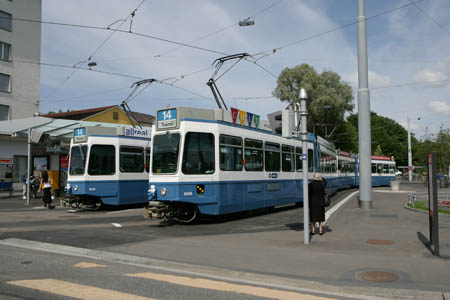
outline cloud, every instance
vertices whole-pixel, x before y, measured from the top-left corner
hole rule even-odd
[[[429,83],[434,86],[439,87],[444,86],[445,84],[444,80],[448,80],[448,78],[443,72],[424,69],[417,72],[413,75],[413,81],[418,82],[422,82]]]
[[[372,88],[382,87],[391,85],[392,83],[390,76],[384,75],[373,71],[369,71],[368,73],[369,79],[369,87]],[[356,91],[358,87],[358,75],[357,71],[352,73],[343,75],[342,78],[344,81],[349,82],[352,87],[353,87],[354,91]]]
[[[429,108],[434,112],[440,113],[446,115],[450,115],[450,105],[442,101],[433,101],[428,104],[428,108]]]
[[[410,121],[410,130],[416,130],[420,128],[419,124],[413,123],[415,122]],[[408,126],[407,122],[400,122],[399,124],[405,128],[407,131],[408,127]]]

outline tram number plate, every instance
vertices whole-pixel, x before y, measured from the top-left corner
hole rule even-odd
[[[80,128],[74,129],[74,142],[82,142],[86,141],[86,128],[82,127],[84,128]]]
[[[269,173],[268,176],[270,178],[274,178],[274,179],[278,178],[278,174],[276,173]]]
[[[175,108],[171,109],[170,109],[158,111],[157,116],[157,122],[158,128],[169,128],[176,127],[177,125],[177,112]]]
[[[302,154],[302,160],[307,160],[307,155],[306,154]]]

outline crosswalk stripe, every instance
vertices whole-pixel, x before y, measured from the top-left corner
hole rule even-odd
[[[233,292],[250,295],[258,297],[286,300],[325,300],[336,299],[334,298],[327,298],[305,294],[301,294],[294,292],[279,290],[265,288],[245,285],[232,284],[227,282],[215,281],[207,279],[186,277],[152,273],[146,273],[126,274],[126,276],[162,281],[174,284],[198,288],[229,292]]]
[[[156,300],[154,299],[111,290],[105,289],[63,281],[52,279],[40,279],[38,280],[29,280],[13,281],[7,282],[8,284],[32,289],[59,295],[85,300],[96,300],[100,299],[117,300]]]

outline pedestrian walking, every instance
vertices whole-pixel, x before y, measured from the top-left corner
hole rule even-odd
[[[325,212],[326,182],[322,178],[322,177],[319,173],[315,173],[312,181],[308,184],[309,196],[309,202],[310,222],[312,223],[311,234],[315,235],[316,223],[319,222],[319,234],[322,235],[323,233],[323,223],[325,220]]]
[[[55,208],[55,207],[51,205],[52,201],[52,196],[51,185],[49,177],[47,172],[45,170],[42,175],[38,192],[40,192],[41,188],[43,188],[44,195],[43,197],[44,207],[48,207],[48,209],[52,209]]]

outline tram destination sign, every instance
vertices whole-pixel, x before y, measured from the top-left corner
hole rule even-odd
[[[78,143],[81,142],[85,142],[86,140],[86,128],[84,127],[80,128],[78,128],[74,129],[74,135],[73,133],[74,138],[74,142]]]
[[[177,128],[178,123],[177,120],[177,109],[175,108],[171,108],[169,109],[159,110],[157,113],[157,129],[170,129]]]

